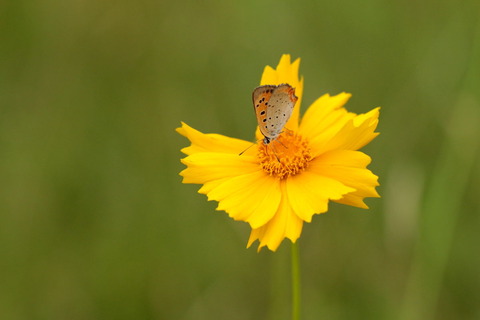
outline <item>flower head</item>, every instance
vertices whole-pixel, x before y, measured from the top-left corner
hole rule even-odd
[[[368,209],[363,200],[367,197],[379,197],[376,189],[378,177],[365,167],[372,161],[369,156],[359,150],[378,135],[375,130],[378,123],[379,107],[360,115],[349,112],[343,107],[352,95],[343,93],[333,96],[326,94],[317,99],[308,109],[300,122],[300,107],[303,90],[303,79],[298,76],[300,58],[291,63],[290,55],[283,55],[276,69],[267,66],[264,70],[260,85],[274,85],[287,84],[294,88],[298,99],[283,132],[271,143],[265,145],[258,127],[256,134],[259,141],[256,148],[251,148],[239,155],[244,150],[251,146],[251,142],[215,134],[203,134],[184,123],[176,130],[191,141],[191,145],[181,150],[188,156],[180,161],[188,167],[180,173],[184,183],[203,184],[198,193],[206,194],[209,200],[219,201],[217,209],[227,212],[233,219],[247,222],[252,228],[247,248],[256,240],[260,240],[259,251],[264,245],[274,252],[285,237],[295,242],[300,236],[304,222],[311,222],[313,215],[327,212],[330,201]]]

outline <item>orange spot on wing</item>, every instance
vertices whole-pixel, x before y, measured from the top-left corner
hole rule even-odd
[[[255,114],[256,116],[258,125],[260,129],[263,134],[266,134],[265,128],[265,124],[267,116],[268,101],[269,101],[272,94],[273,93],[269,90],[259,95],[256,101],[254,101]]]

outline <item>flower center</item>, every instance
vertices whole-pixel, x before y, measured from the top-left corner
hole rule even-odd
[[[287,131],[274,140],[272,140],[268,145],[263,142],[259,143],[258,152],[259,161],[262,169],[270,175],[278,177],[282,179],[298,174],[305,170],[308,166],[309,161],[312,159],[308,145],[308,142],[299,135],[294,133],[293,131]]]

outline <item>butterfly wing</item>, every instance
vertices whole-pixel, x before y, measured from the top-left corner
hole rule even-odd
[[[274,91],[277,86],[271,85],[266,85],[255,88],[252,95],[253,104],[255,112],[258,125],[261,132],[265,137],[270,137],[270,133],[268,129],[267,116],[269,101]]]
[[[276,138],[282,131],[285,125],[290,118],[294,108],[295,104],[298,99],[295,95],[295,89],[287,84],[282,84],[277,86],[269,100],[267,114],[267,119],[266,123],[271,136],[269,138]]]
[[[287,84],[282,84],[277,86],[271,85],[266,85],[258,87],[255,89],[252,96],[257,120],[260,131],[266,137],[270,139],[275,139],[280,134],[291,115],[296,102],[298,99],[295,95],[295,89]]]

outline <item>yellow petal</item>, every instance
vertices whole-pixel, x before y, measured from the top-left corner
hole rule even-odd
[[[217,134],[205,134],[193,128],[182,122],[182,127],[176,129],[176,131],[190,140],[191,146],[182,149],[181,151],[186,154],[189,155],[200,152],[211,152],[232,153],[237,155],[253,144],[250,142]],[[245,152],[245,155],[256,154],[254,148],[251,148]]]
[[[333,200],[336,202],[342,204],[356,207],[364,209],[369,209],[369,207],[365,204],[364,200],[365,196],[358,193],[353,193],[345,195],[342,199],[337,200]]]
[[[281,197],[279,184],[279,180],[266,175],[263,171],[259,170],[255,172],[241,175],[225,180],[211,189],[207,194],[209,200],[215,200],[219,202],[217,210],[224,210],[234,219],[248,222],[252,228],[259,228],[270,220],[274,215],[279,205]]]
[[[371,163],[371,159],[368,155],[364,153],[359,151],[345,150],[336,150],[325,153],[320,156],[311,164],[313,169],[315,165],[332,166],[351,167],[355,168],[364,168]]]
[[[349,147],[350,150],[358,150],[373,140],[379,133],[374,131],[378,124],[379,110],[381,109],[378,107],[366,113],[358,115],[353,119],[354,125],[357,129],[355,133],[357,138]]]
[[[259,252],[262,247],[267,246],[270,250],[275,251],[282,242],[284,238],[288,238],[294,243],[300,236],[302,230],[303,222],[293,211],[289,204],[289,200],[286,191],[285,181],[281,181],[280,185],[282,192],[282,199],[277,211],[272,219],[265,225],[259,228],[252,229],[247,247],[250,247],[257,239],[261,240],[258,249]]]
[[[200,152],[188,156],[180,161],[188,167],[179,174],[184,178],[182,183],[191,183],[202,184],[211,181],[235,176],[258,171],[259,169],[257,161],[255,157],[250,156],[227,153]]]
[[[308,170],[287,179],[286,180],[287,191],[291,207],[298,217],[307,222],[311,222],[312,216],[315,214],[325,213],[328,209],[328,201],[341,199],[343,195],[356,191],[352,188],[351,188],[332,178],[311,172]]]
[[[349,187],[355,189],[355,191],[348,193],[340,199],[333,201],[363,208],[368,208],[362,200],[367,197],[380,197],[374,187],[378,186],[378,177],[365,167],[370,163],[370,157],[360,151],[342,150],[335,150],[321,155],[310,162],[309,169],[317,174],[334,179]]]
[[[365,114],[357,115],[345,122],[341,128],[337,125],[316,137],[310,138],[310,146],[314,157],[331,150],[343,149],[352,150],[357,150],[365,145],[375,138],[380,133],[374,132],[378,123],[379,109],[378,107]]]
[[[350,98],[352,94],[345,93],[341,93],[333,97],[328,94],[326,94],[317,99],[307,110],[304,115],[298,132],[303,136],[313,138],[322,135],[329,131],[337,132],[346,122],[354,117],[354,113],[349,113],[343,107]]]
[[[297,84],[299,80],[298,75],[300,62],[300,58],[296,59],[292,64],[290,54],[283,54],[276,68],[274,70],[271,66],[266,66],[262,75],[260,85],[265,85],[269,84],[274,85],[278,85],[282,83],[288,83],[293,86]]]

